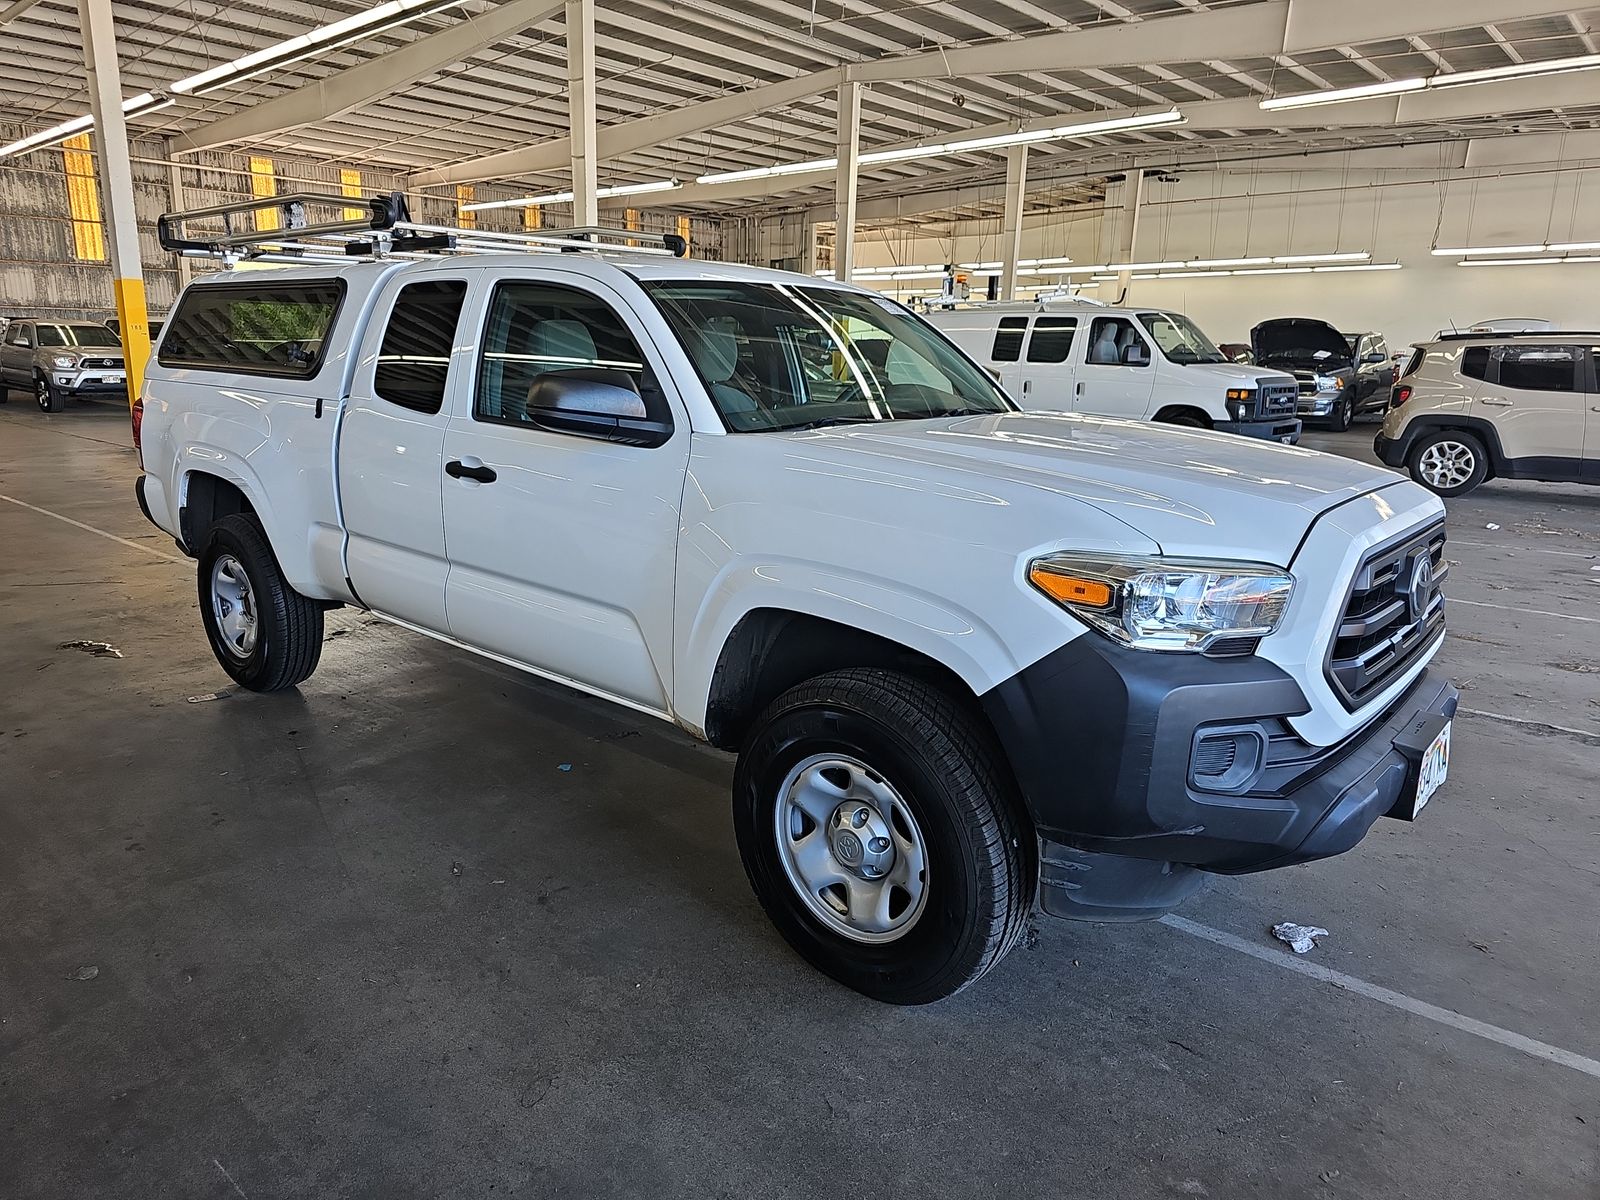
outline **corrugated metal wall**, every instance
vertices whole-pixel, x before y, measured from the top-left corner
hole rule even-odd
[[[103,319],[113,313],[110,263],[75,261],[63,150],[52,147],[0,163],[0,317],[34,315]],[[172,170],[160,141],[136,140],[132,145],[136,207],[149,306],[154,319],[166,314],[182,284],[177,260],[160,249],[155,236],[155,219],[163,212],[251,198],[249,153],[205,152],[187,159],[177,171],[183,193],[181,203],[172,196]],[[341,169],[360,168],[362,190],[367,194],[393,190],[403,182],[394,173],[346,164],[304,161],[265,152],[271,154],[279,193],[306,191],[341,194]],[[691,255],[712,260],[723,257],[722,222],[695,216],[690,223]],[[457,219],[454,200],[438,196],[412,197],[412,216],[419,221],[453,225]],[[522,228],[522,209],[501,209],[478,214],[481,228],[514,230]],[[676,231],[677,216],[654,208],[642,213],[639,225],[643,232]],[[510,199],[524,193],[501,185],[485,184],[476,187],[475,200]],[[545,226],[555,229],[571,222],[570,205],[546,207],[543,214]],[[22,135],[24,129],[0,123],[0,144]],[[621,226],[621,211],[605,210],[601,220]]]

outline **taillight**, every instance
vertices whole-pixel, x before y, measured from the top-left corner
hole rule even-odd
[[[1390,408],[1398,408],[1407,402],[1413,394],[1413,389],[1411,385],[1398,385],[1393,389]]]
[[[141,442],[143,411],[143,402],[140,398],[133,403],[131,411],[132,440],[135,448],[139,453],[141,469],[142,467],[142,447]]]

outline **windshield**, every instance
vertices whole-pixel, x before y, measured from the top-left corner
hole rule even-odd
[[[1149,332],[1166,358],[1175,364],[1222,363],[1228,361],[1224,355],[1194,323],[1181,314],[1162,312],[1144,312],[1139,314],[1139,320]]]
[[[59,347],[74,346],[94,348],[120,348],[121,344],[115,333],[103,326],[87,324],[82,325],[40,324],[37,328],[38,344],[43,347]]]
[[[1009,411],[1013,407],[988,377],[920,318],[887,299],[833,289],[778,283],[654,281],[643,285],[665,316],[689,356],[730,431],[751,432]]]

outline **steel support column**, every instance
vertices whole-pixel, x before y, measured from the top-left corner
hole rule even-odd
[[[1002,269],[999,297],[1002,301],[1014,299],[1017,286],[1017,264],[1020,254],[1027,175],[1028,148],[1025,144],[1007,149],[1007,176],[1004,200],[1001,249]]]
[[[841,85],[838,91],[837,120],[837,156],[834,263],[836,280],[849,282],[854,268],[855,229],[859,164],[860,100],[860,83],[848,82]]]
[[[123,99],[111,0],[78,0],[93,116],[96,160],[112,268],[115,306],[120,324],[130,404],[139,398],[143,373],[150,354],[148,315],[135,209],[129,144],[122,106]]]
[[[1139,213],[1142,197],[1144,169],[1132,169],[1126,172],[1122,184],[1122,209],[1117,234],[1116,254],[1111,261],[1117,263],[1128,263],[1134,260]],[[1130,288],[1132,271],[1122,270],[1118,274],[1119,299],[1126,299]]]
[[[595,80],[595,32],[593,0],[567,0],[565,17],[569,89],[568,93],[573,201],[573,225],[578,226],[596,226],[599,222],[597,187]]]

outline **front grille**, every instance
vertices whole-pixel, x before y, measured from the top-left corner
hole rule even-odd
[[[83,358],[81,362],[81,367],[89,369],[113,369],[120,368],[122,364],[120,360],[112,358]]]
[[[1297,404],[1297,387],[1295,383],[1282,382],[1258,381],[1258,399],[1259,415],[1263,418],[1271,418],[1294,415]]]
[[[1297,390],[1300,395],[1312,395],[1317,392],[1316,373],[1311,371],[1297,370],[1293,372],[1297,382]]]
[[[1327,658],[1327,676],[1346,707],[1353,710],[1380,692],[1384,686],[1409,666],[1442,635],[1445,605],[1442,586],[1450,570],[1443,556],[1446,534],[1442,523],[1371,551],[1358,568]]]

